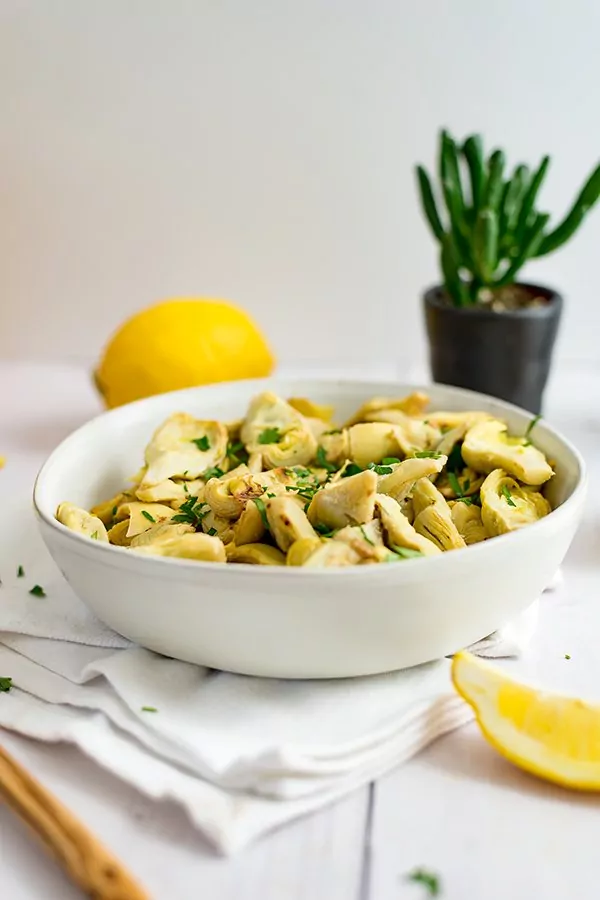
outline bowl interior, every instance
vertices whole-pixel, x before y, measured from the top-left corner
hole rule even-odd
[[[270,389],[284,397],[306,396],[318,403],[334,404],[336,422],[344,422],[363,401],[375,396],[401,396],[417,389],[425,391],[431,398],[430,409],[456,411],[472,409],[484,410],[507,421],[511,433],[523,434],[531,420],[531,414],[496,399],[457,388],[440,385],[420,386],[398,383],[332,381],[287,379],[268,379],[221,384],[164,394],[104,413],[69,436],[51,455],[40,472],[35,488],[35,502],[41,514],[52,522],[56,506],[64,500],[85,508],[112,496],[124,487],[143,462],[144,449],[156,427],[171,413],[181,411],[206,419],[234,420],[244,415],[249,401],[259,391]],[[581,459],[576,450],[544,421],[539,421],[532,435],[535,443],[555,464],[556,474],[547,493],[553,506],[558,506],[572,494],[582,475]]]

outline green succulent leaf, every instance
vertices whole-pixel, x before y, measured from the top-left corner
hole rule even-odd
[[[534,255],[539,257],[554,251],[568,240],[577,230],[587,214],[600,198],[600,163],[587,180],[574,203],[570,211],[562,222],[552,231],[544,237]]]
[[[430,178],[426,170],[421,166],[417,166],[416,170],[421,202],[424,211],[432,231],[437,240],[442,240],[444,233],[444,227],[440,218]]]

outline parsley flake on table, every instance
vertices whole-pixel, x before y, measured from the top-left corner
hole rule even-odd
[[[142,515],[149,521],[154,524],[156,523],[156,519],[146,510],[142,510]]]
[[[24,577],[25,573],[24,569],[22,565],[19,565],[17,569],[17,577],[20,578]]]
[[[211,446],[208,437],[205,435],[199,438],[193,439],[192,438],[190,442],[194,443],[199,450],[205,452],[209,450]]]
[[[508,505],[512,507],[516,507],[516,504],[512,498],[511,492],[506,484],[502,484],[501,491]]]
[[[151,706],[144,706],[140,709],[145,712],[157,713],[158,711],[159,710],[155,707]]]
[[[262,431],[258,438],[258,443],[264,445],[279,443],[283,436],[278,427],[268,427]]]
[[[30,589],[29,593],[34,596],[42,598],[47,596],[45,590],[40,585],[36,584]]]
[[[569,654],[564,654],[564,658],[565,660],[569,660],[571,659],[571,655]]]
[[[440,895],[441,891],[441,885],[439,876],[431,872],[421,868],[415,869],[406,876],[407,880],[413,883],[422,885],[431,897],[436,897]]]
[[[0,692],[9,692],[12,686],[12,677],[0,677]]]

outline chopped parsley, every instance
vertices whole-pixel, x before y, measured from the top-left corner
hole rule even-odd
[[[323,432],[323,436],[339,434],[343,433],[341,429],[332,429],[327,431]]]
[[[530,446],[531,444],[530,436],[533,429],[540,420],[542,418],[541,415],[536,415],[529,423],[524,435],[525,441],[525,446]]]
[[[98,529],[91,534],[91,538],[95,540],[98,540],[99,534]]]
[[[29,593],[34,596],[42,598],[47,596],[44,588],[37,584],[30,589]]]
[[[218,533],[216,528],[212,527],[210,527],[207,532],[208,535],[210,536],[214,536]]]
[[[465,492],[470,488],[470,480],[466,479],[463,485],[461,485],[455,472],[449,471],[448,474],[448,481],[458,500],[468,505],[472,505],[473,501],[470,497],[466,496]]]
[[[112,509],[112,517],[114,518],[116,516],[118,508],[119,507],[115,506]]]
[[[376,474],[381,475],[391,474],[394,470],[388,465],[383,465],[372,463],[367,464],[367,469],[375,472]]]
[[[267,492],[266,495],[268,499],[273,498],[277,495],[276,494],[271,492]]]
[[[264,526],[266,530],[269,530],[269,524],[265,504],[261,497],[259,497],[254,499],[254,502],[259,512]]]
[[[403,547],[398,545],[392,545],[390,549],[392,550],[395,555],[401,558],[405,559],[421,557],[423,556],[423,553],[420,551],[412,549],[407,547]]]
[[[362,473],[363,469],[355,463],[351,462],[346,466],[342,472],[342,477],[350,477],[357,474]]]
[[[316,456],[316,460],[320,468],[324,468],[327,472],[332,473],[336,471],[336,466],[332,463],[327,460],[327,456],[325,448],[319,446],[317,450]]]
[[[144,517],[149,521],[152,523],[156,523],[156,519],[146,510],[143,509],[141,512]]]
[[[382,464],[388,466],[388,465],[392,465],[400,463],[400,459],[395,457],[385,457],[381,460]]]
[[[371,545],[371,546],[375,546],[375,542],[368,536],[363,525],[360,525],[359,527],[363,537],[367,543]]]
[[[313,526],[317,533],[324,537],[330,537],[335,534],[336,529],[329,527],[321,523],[318,523]]]
[[[569,654],[564,654],[564,656],[565,660],[569,660],[571,659],[571,655]]]
[[[219,466],[215,466],[207,469],[202,475],[203,479],[208,480],[212,478],[219,478],[225,474],[223,470]]]
[[[156,713],[158,712],[158,708],[151,706],[142,706],[141,711],[145,712]]]
[[[170,521],[173,523],[185,523],[193,525],[195,528],[199,528],[203,519],[210,511],[210,507],[197,497],[191,496],[180,506],[176,515],[174,515]]]
[[[229,442],[227,448],[226,454],[233,467],[237,467],[237,466],[247,462],[249,457],[242,441],[238,441],[236,442]]]
[[[183,489],[184,493],[189,494],[189,490],[186,482],[183,482]]]
[[[443,455],[438,452],[430,450],[423,450],[421,451],[417,451],[413,454],[415,458],[428,458],[439,459]]]
[[[461,444],[456,443],[448,455],[448,460],[446,465],[448,472],[455,472],[463,469],[465,465],[461,450]]]
[[[279,443],[283,436],[279,428],[275,427],[268,427],[262,431],[258,438],[258,443],[264,445]]]
[[[516,507],[516,504],[512,498],[511,492],[506,484],[503,484],[501,489],[502,494],[506,500],[507,504],[512,507]]]
[[[12,677],[0,677],[0,692],[7,692],[11,690],[12,684]]]
[[[436,897],[440,895],[441,891],[441,886],[439,876],[431,872],[421,868],[415,869],[406,876],[407,880],[413,883],[422,885],[431,897]]]
[[[305,467],[298,466],[294,467],[286,468],[284,470],[285,474],[290,475],[301,478],[307,478],[311,477],[311,471]]]
[[[22,578],[20,577],[24,577],[25,573],[24,569],[22,565],[19,565],[17,569],[17,577]]]
[[[195,444],[200,451],[205,452],[209,450],[211,446],[210,442],[207,436],[206,435],[195,439],[191,439],[191,442]]]
[[[310,502],[313,498],[315,494],[319,489],[319,485],[308,483],[299,483],[296,485],[286,485],[285,488],[288,492],[294,491],[303,499]]]

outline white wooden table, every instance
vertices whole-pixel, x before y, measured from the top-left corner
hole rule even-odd
[[[108,844],[138,877],[155,900],[409,900],[427,896],[422,887],[407,883],[404,874],[419,865],[439,874],[443,900],[596,900],[599,894],[597,857],[600,828],[600,797],[575,795],[539,782],[510,767],[485,744],[474,725],[439,740],[416,759],[329,808],[285,827],[232,859],[218,858],[175,805],[154,803],[106,773],[70,746],[44,746],[1,730],[0,743],[26,765]],[[578,444],[590,465],[591,487],[586,519],[565,563],[565,587],[544,599],[541,626],[529,654],[510,666],[553,687],[600,697],[600,371],[570,369],[559,373],[549,391],[546,416]],[[21,477],[26,490],[32,468],[68,432],[94,413],[97,402],[81,368],[0,364],[0,453],[9,457],[11,479]],[[8,900],[69,900],[80,896],[4,807],[0,806],[0,898]],[[498,574],[510,588],[510,572]]]

